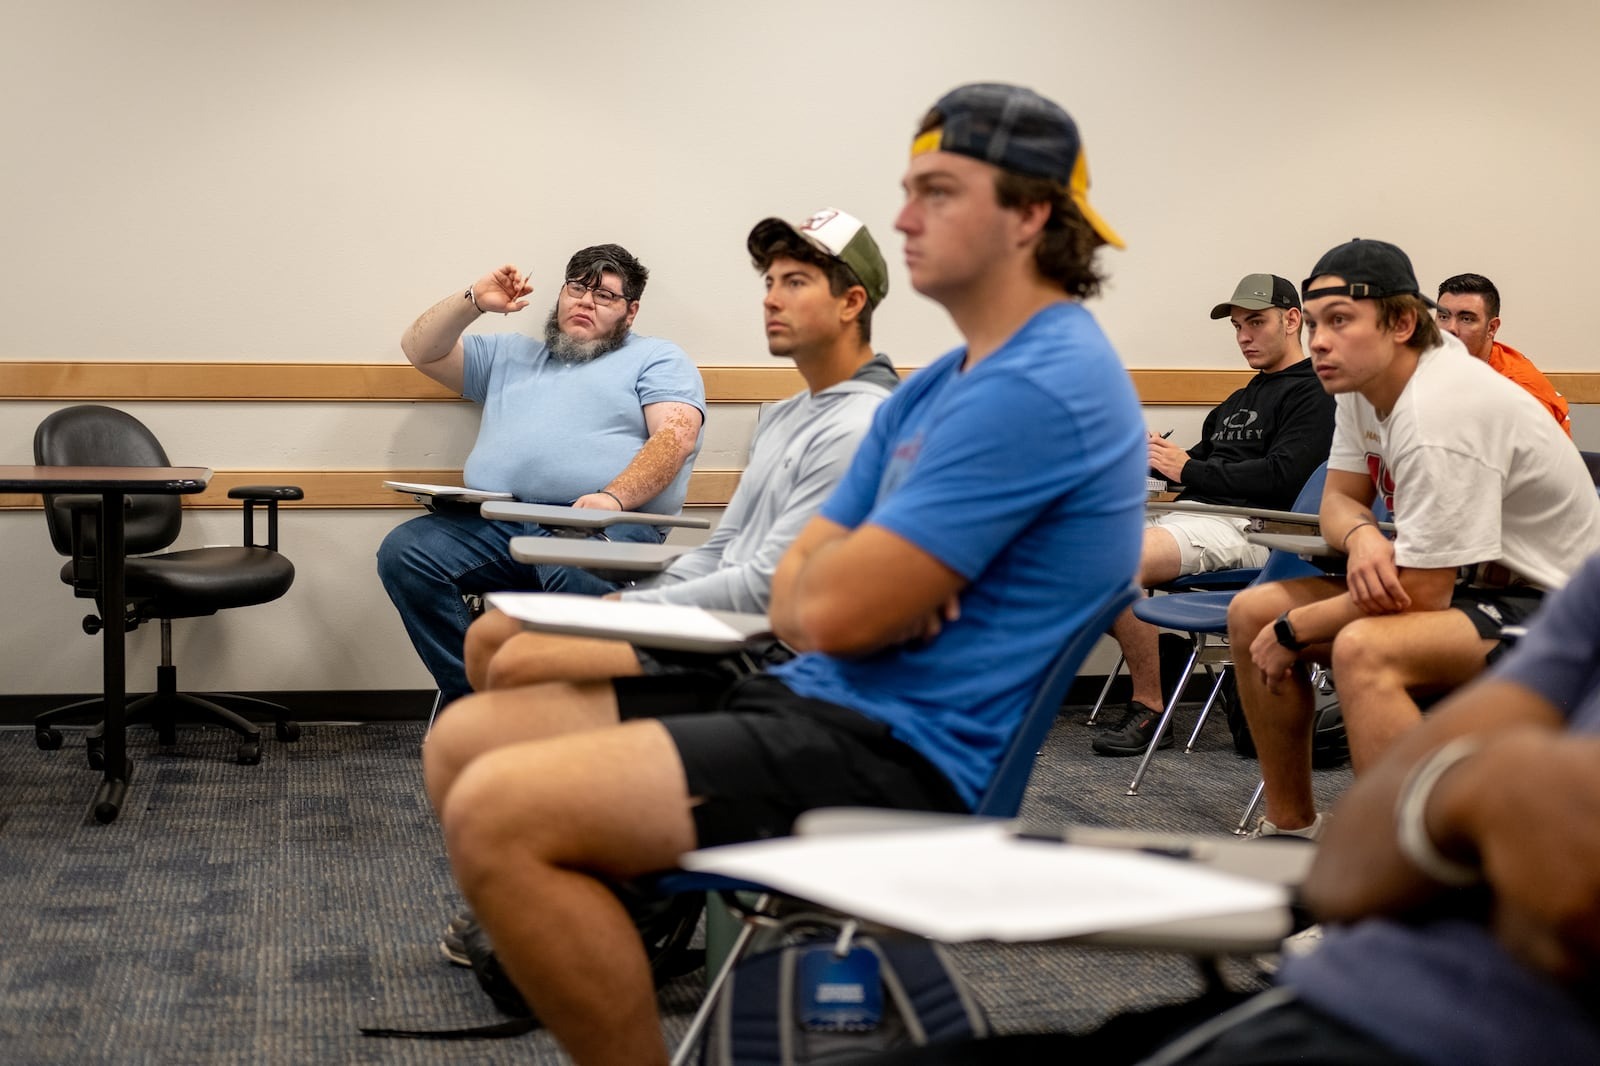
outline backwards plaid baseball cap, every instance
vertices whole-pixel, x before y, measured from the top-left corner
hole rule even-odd
[[[875,308],[888,293],[887,267],[880,249],[863,222],[837,209],[828,208],[817,212],[797,227],[775,216],[758,222],[747,237],[747,250],[758,260],[776,239],[794,236],[825,254],[839,260],[853,272],[865,290],[871,305]]]
[[[1421,292],[1410,259],[1399,247],[1386,242],[1356,238],[1329,251],[1320,258],[1303,284],[1304,299],[1308,301],[1329,296],[1344,296],[1354,299],[1376,299],[1397,295],[1417,295],[1430,309],[1437,304]],[[1342,278],[1345,284],[1314,289],[1308,288],[1315,278],[1332,275]]]
[[[1088,203],[1089,173],[1077,127],[1068,113],[1054,102],[1029,89],[1002,83],[976,83],[962,86],[944,95],[933,107],[941,124],[914,138],[912,158],[931,151],[945,151],[965,155],[1018,174],[1048,179],[1066,186],[1076,207],[1103,242],[1123,249],[1126,243]]]
[[[1250,310],[1263,310],[1273,307],[1284,309],[1294,308],[1299,309],[1301,305],[1297,290],[1287,279],[1272,274],[1249,274],[1241,280],[1228,301],[1214,305],[1209,317],[1214,320],[1229,317],[1233,307],[1240,307]]]

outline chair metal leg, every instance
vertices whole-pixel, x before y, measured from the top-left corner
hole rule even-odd
[[[1254,813],[1261,801],[1264,791],[1264,779],[1261,779],[1255,788],[1238,824],[1233,831],[1234,835],[1246,835],[1248,831],[1248,826]]]
[[[1158,723],[1148,747],[1126,791],[1126,796],[1137,796],[1139,786],[1159,746],[1160,740],[1168,726],[1186,688],[1204,645],[1205,637],[1201,634],[1195,634],[1194,646],[1183,672],[1182,679],[1174,691]]]
[[[743,957],[757,931],[757,922],[747,919],[743,924],[721,967],[708,986],[705,997],[694,1015],[671,1060],[670,1066],[686,1066],[699,1042],[732,971]],[[772,894],[763,894],[757,900],[754,909],[759,912],[770,906],[774,898]]]
[[[1087,719],[1087,724],[1093,725],[1109,694],[1110,689],[1119,675],[1126,660],[1125,655],[1120,655],[1114,668],[1108,675],[1104,685]]]
[[[1185,747],[1185,753],[1192,753],[1198,737],[1208,718],[1209,714],[1219,697],[1222,688],[1231,667],[1225,665],[1218,672],[1207,699],[1198,717],[1190,737]]]
[[[431,731],[438,715],[442,707],[443,693],[440,689],[435,695],[425,731],[424,740]]]

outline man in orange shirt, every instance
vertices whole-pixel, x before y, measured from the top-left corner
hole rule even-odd
[[[1482,275],[1468,273],[1454,276],[1441,283],[1438,291],[1437,316],[1440,327],[1457,337],[1472,355],[1486,362],[1496,371],[1525,389],[1545,406],[1570,438],[1571,431],[1568,403],[1531,361],[1519,351],[1494,340],[1499,326],[1500,295],[1494,284]]]

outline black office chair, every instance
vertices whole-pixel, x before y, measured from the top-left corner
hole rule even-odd
[[[289,486],[240,486],[229,491],[228,497],[243,500],[244,547],[202,547],[153,555],[175,542],[183,520],[178,496],[134,495],[127,497],[125,581],[128,631],[153,618],[160,621],[162,654],[155,692],[129,704],[126,721],[151,723],[163,745],[175,744],[177,722],[222,724],[242,737],[236,757],[243,765],[260,762],[260,731],[245,718],[213,701],[177,691],[171,644],[171,619],[208,616],[222,609],[265,603],[283,596],[294,580],[294,565],[277,551],[277,501],[302,499],[301,488]],[[35,463],[53,466],[171,466],[165,451],[147,427],[127,413],[99,405],[80,405],[55,411],[37,427],[34,442]],[[93,598],[103,613],[95,543],[99,496],[46,495],[44,509],[54,548],[69,558],[60,575],[79,598]],[[42,750],[60,748],[63,736],[51,724],[104,705],[99,697],[53,709],[35,717],[35,741]],[[282,705],[234,694],[211,695],[270,713],[279,741],[295,741],[301,732]],[[89,767],[103,768],[102,723],[88,733]],[[266,504],[267,545],[254,544],[254,508]],[[100,615],[87,615],[82,624],[91,636],[104,626]]]

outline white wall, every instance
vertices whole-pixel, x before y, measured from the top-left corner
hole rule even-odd
[[[1589,52],[1600,10],[1578,0],[1502,5],[1358,0],[1338,6],[1173,0],[813,3],[786,8],[718,0],[573,6],[540,2],[83,2],[10,4],[0,46],[0,200],[7,212],[0,266],[0,359],[396,361],[395,337],[419,310],[505,260],[528,267],[546,301],[572,248],[605,239],[629,245],[654,271],[638,326],[679,340],[703,365],[763,362],[755,280],[742,249],[755,219],[836,204],[868,220],[889,253],[892,294],[876,320],[879,345],[914,366],[956,342],[945,316],[909,292],[891,228],[910,132],[921,113],[945,88],[973,79],[1029,83],[1067,105],[1086,134],[1097,206],[1129,239],[1129,251],[1107,255],[1113,282],[1095,308],[1131,367],[1238,366],[1227,327],[1204,316],[1243,273],[1268,269],[1299,280],[1323,250],[1356,234],[1390,239],[1410,250],[1424,284],[1463,269],[1490,274],[1506,296],[1503,336],[1550,370],[1595,370],[1586,322],[1570,302],[1593,257],[1597,147],[1589,111],[1600,87]],[[305,511],[286,518],[284,536],[302,577],[287,600],[180,634],[190,681],[243,688],[425,686],[370,568],[372,550],[396,515]],[[473,432],[466,412],[426,405],[146,405],[175,459],[220,467],[449,466],[460,460]],[[8,692],[92,689],[93,641],[61,635],[79,611],[58,584],[37,515],[0,515],[0,544],[13,601],[0,668]],[[0,462],[21,462],[43,404],[0,403]],[[231,538],[234,515],[197,515],[184,542]],[[729,441],[747,436],[748,411],[718,409]],[[542,307],[507,325],[537,330]]]

